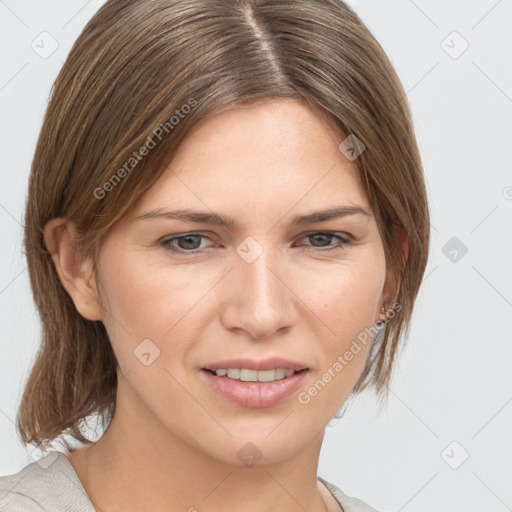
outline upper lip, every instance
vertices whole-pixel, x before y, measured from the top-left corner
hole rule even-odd
[[[266,359],[260,360],[245,358],[233,359],[214,362],[203,367],[203,369],[211,370],[224,369],[248,369],[261,371],[281,368],[282,369],[291,369],[298,371],[305,369],[308,369],[308,365],[278,357],[271,357]]]

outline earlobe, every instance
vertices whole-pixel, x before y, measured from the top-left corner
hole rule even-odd
[[[52,219],[45,225],[44,232],[45,245],[50,253],[57,273],[63,286],[72,299],[79,313],[88,320],[102,320],[102,314],[92,265],[90,260],[82,257],[79,250],[79,246],[76,242],[77,234],[75,224],[62,217]]]

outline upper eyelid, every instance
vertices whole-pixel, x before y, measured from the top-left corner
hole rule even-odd
[[[341,231],[317,230],[305,232],[296,236],[295,239],[299,238],[303,238],[310,235],[319,234],[325,234],[342,236],[350,238],[354,238],[351,234]],[[169,235],[162,238],[161,240],[166,240],[196,235],[202,236],[209,239],[213,239],[208,233],[204,232],[195,231],[193,232],[188,232],[181,234]]]

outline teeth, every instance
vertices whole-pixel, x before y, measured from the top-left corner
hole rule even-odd
[[[226,376],[229,378],[246,382],[270,382],[292,376],[296,371],[289,369],[280,369],[276,369],[260,371],[248,369],[219,369],[215,370],[216,376]]]
[[[276,379],[280,379],[285,378],[286,374],[286,370],[282,369],[276,369],[275,372],[275,377]],[[289,370],[287,371],[293,372],[293,370]]]

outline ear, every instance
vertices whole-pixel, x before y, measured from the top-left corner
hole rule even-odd
[[[383,320],[384,318],[380,308],[384,305],[386,308],[386,313],[389,314],[389,310],[396,301],[400,287],[400,268],[396,269],[387,268],[386,273],[386,279],[376,320]],[[393,235],[400,252],[400,256],[399,267],[405,267],[409,254],[409,246],[406,233],[402,226],[395,224],[393,228]]]
[[[75,224],[62,217],[52,219],[45,224],[44,233],[45,245],[51,254],[57,273],[62,284],[72,299],[79,313],[88,320],[102,320],[102,314],[91,260],[81,257],[80,248],[76,241],[78,235]]]

